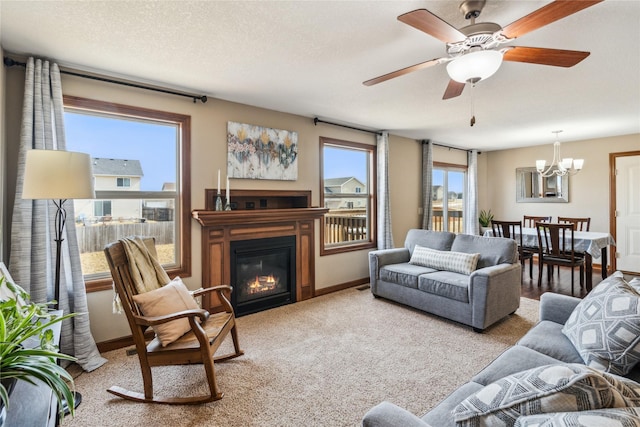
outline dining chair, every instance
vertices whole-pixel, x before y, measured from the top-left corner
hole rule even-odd
[[[583,287],[584,283],[584,273],[585,259],[575,252],[574,239],[574,226],[570,223],[559,223],[537,222],[536,227],[538,239],[538,262],[539,266],[538,277],[538,286],[541,286],[544,265],[547,265],[547,279],[551,282],[553,266],[563,266],[571,268],[571,278],[572,296],[574,291],[574,273],[575,267],[579,267],[580,279],[580,286]]]
[[[518,252],[523,271],[525,267],[525,260],[529,259],[529,273],[530,279],[533,279],[533,252],[524,250],[522,232],[522,225],[521,221],[508,221],[492,220],[491,224],[494,237],[500,237],[514,239],[518,245]]]
[[[532,216],[524,215],[523,224],[524,227],[529,228],[535,228],[535,223],[538,222],[551,222],[552,217],[550,216]]]
[[[590,217],[579,218],[577,217],[558,217],[558,223],[570,223],[574,224],[574,229],[577,231],[589,231],[590,227]]]

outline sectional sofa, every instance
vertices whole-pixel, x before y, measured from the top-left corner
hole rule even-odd
[[[628,284],[618,272],[601,283],[583,300],[553,293],[542,294],[540,301],[539,322],[515,345],[504,352],[468,382],[453,392],[443,401],[420,418],[389,402],[383,402],[367,412],[363,419],[363,427],[416,427],[515,426],[519,427],[548,426],[558,427],[589,426],[640,426],[640,367],[636,364],[640,359],[640,280],[635,279]]]

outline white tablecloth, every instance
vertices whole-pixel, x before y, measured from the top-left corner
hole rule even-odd
[[[601,249],[606,247],[609,245],[615,245],[615,242],[610,233],[597,232],[575,231],[574,234],[574,245],[576,252],[585,252],[590,254],[595,259],[599,259],[601,256]],[[536,228],[522,228],[522,238],[524,246],[533,247],[538,247],[538,240]],[[493,230],[487,230],[484,234],[485,237],[493,237]]]

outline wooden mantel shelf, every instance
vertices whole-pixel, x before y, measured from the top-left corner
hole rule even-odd
[[[268,209],[247,210],[225,211],[197,210],[192,211],[193,218],[199,222],[204,227],[231,225],[241,225],[290,221],[321,218],[330,209],[317,207],[310,207],[308,208]]]

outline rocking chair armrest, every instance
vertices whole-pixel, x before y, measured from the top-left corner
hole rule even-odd
[[[233,288],[229,285],[219,285],[217,286],[210,287],[206,288],[203,288],[196,290],[192,292],[192,296],[195,297],[208,293],[212,292],[216,292],[221,293],[221,291],[227,291],[231,292]]]
[[[223,291],[227,291],[231,294],[233,287],[229,285],[219,285],[211,287],[199,289],[193,292],[192,295],[194,297],[202,295],[206,293],[216,292],[222,305],[224,309],[227,313],[233,313],[233,309],[231,304]]]
[[[137,324],[147,326],[152,326],[161,324],[169,322],[178,319],[182,318],[199,317],[203,321],[207,320],[210,314],[207,310],[201,309],[190,309],[174,313],[160,316],[142,316],[134,315]]]

